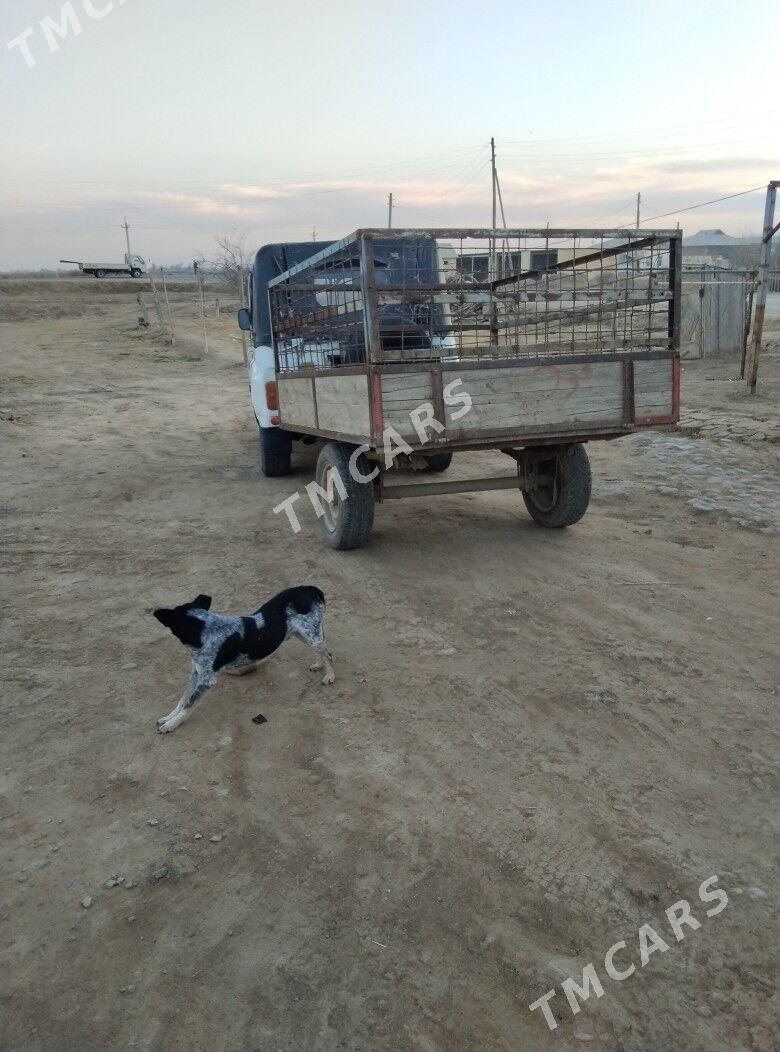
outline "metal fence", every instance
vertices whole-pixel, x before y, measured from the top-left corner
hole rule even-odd
[[[269,282],[269,298],[277,365],[280,372],[424,361],[463,360],[572,353],[607,354],[631,349],[676,347],[679,343],[681,254],[678,230],[501,230],[495,237],[489,229],[362,230],[332,245]]]

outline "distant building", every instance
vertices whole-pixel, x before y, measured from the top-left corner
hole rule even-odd
[[[757,235],[746,237],[734,237],[719,229],[704,229],[689,237],[683,237],[683,257],[685,262],[706,262],[724,266],[751,268],[758,265],[761,237]]]

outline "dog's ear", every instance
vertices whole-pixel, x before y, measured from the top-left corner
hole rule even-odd
[[[199,594],[188,606],[193,609],[200,609],[209,610],[212,603],[212,597],[205,594]]]
[[[204,620],[197,615],[197,608],[193,609],[189,603],[172,609],[160,608],[153,611],[155,618],[172,631],[175,636],[185,645],[196,648],[201,645]]]

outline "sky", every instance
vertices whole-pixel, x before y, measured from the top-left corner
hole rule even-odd
[[[124,251],[123,217],[130,223],[133,250],[163,266],[213,254],[217,236],[243,237],[249,250],[273,241],[336,238],[360,227],[387,225],[387,193],[394,193],[394,227],[488,225],[491,211],[490,138],[494,137],[506,222],[512,227],[633,225],[639,191],[643,226],[681,226],[686,234],[717,226],[737,236],[761,230],[763,190],[681,214],[683,207],[762,186],[780,175],[780,0],[213,0],[0,0],[0,270],[57,266],[59,258],[118,260]]]

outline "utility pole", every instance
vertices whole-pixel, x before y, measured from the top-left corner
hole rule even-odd
[[[773,180],[768,185],[767,189],[758,277],[758,285],[753,326],[752,340],[746,363],[746,383],[751,394],[755,394],[762,334],[766,303],[769,269],[773,236],[780,227],[780,223],[773,226],[777,189],[780,184],[780,180]]]
[[[317,234],[316,227],[313,227],[312,232],[312,242],[316,242],[317,238]]]
[[[495,141],[492,136],[490,141],[491,151],[492,214],[491,236],[488,263],[488,280],[491,288],[490,297],[490,335],[491,343],[498,344],[498,332],[497,303],[493,293],[492,284],[496,279],[497,275],[496,260],[497,210],[497,180],[495,146]]]
[[[509,245],[505,237],[502,243],[502,251],[499,259],[497,259],[497,277],[502,277],[511,272],[511,254],[509,251]],[[507,225],[498,173],[496,167],[495,174],[495,186],[497,194],[498,204],[501,215],[502,225],[506,231]]]
[[[393,194],[394,193],[390,192],[388,198],[388,229],[392,229],[392,222],[393,200]]]
[[[497,214],[496,175],[495,141],[492,136],[490,141],[491,151],[491,171],[492,193],[492,225],[491,223],[492,234],[489,257],[489,281],[495,280],[495,253]]]
[[[127,248],[128,262],[132,254],[131,251],[129,235],[129,225],[125,216],[122,226],[125,231]]]
[[[641,196],[641,192],[637,192],[636,211],[636,226],[638,230],[640,226],[640,214]]]

